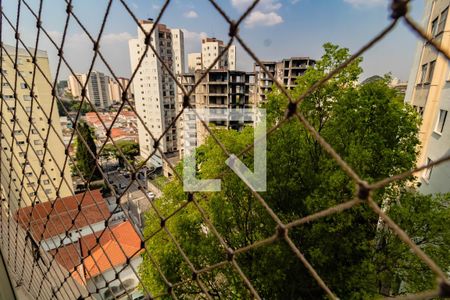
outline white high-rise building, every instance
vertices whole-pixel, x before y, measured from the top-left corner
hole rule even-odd
[[[215,38],[203,38],[202,41],[201,55],[202,65],[202,69],[206,69],[210,66],[223,50],[226,46],[222,41]],[[236,45],[231,45],[226,53],[223,55],[221,57],[214,66],[213,69],[226,69],[231,71],[236,70]]]
[[[176,96],[177,90],[175,82],[153,52],[149,49],[133,81],[134,93],[137,112],[143,119],[143,123],[139,121],[138,126],[140,153],[142,157],[147,158],[153,151],[153,141],[147,130],[148,129],[155,138],[159,138],[176,116],[177,111],[176,104]],[[156,50],[158,54],[174,74],[182,74],[184,71],[184,41],[183,32],[179,29],[171,29],[163,24],[158,24],[152,33],[150,42]],[[132,71],[134,72],[145,50],[145,35],[138,27],[138,38],[129,41],[130,56]],[[174,125],[161,140],[159,145],[163,152],[170,156],[172,154],[177,155],[177,131]],[[153,19],[141,20],[140,23],[148,34],[154,26]],[[161,155],[157,152],[150,160],[150,164],[158,167],[163,165]]]

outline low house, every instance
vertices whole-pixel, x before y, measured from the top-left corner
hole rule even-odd
[[[22,228],[29,232],[33,241],[62,267],[69,272],[70,276],[79,284],[85,287],[97,299],[111,299],[129,295],[142,295],[137,289],[139,281],[135,272],[142,261],[142,240],[128,220],[111,216],[109,207],[99,190],[94,190],[68,197],[58,199],[53,202],[38,203],[33,206],[18,209],[15,218]]]

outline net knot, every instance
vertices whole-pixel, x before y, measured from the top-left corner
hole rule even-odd
[[[391,17],[391,18],[396,19],[398,19],[405,16],[408,11],[408,0],[392,0],[391,7],[391,12],[392,10]]]

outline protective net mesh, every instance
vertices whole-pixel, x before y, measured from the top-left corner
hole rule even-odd
[[[352,169],[308,121],[298,108],[300,103],[389,34],[401,22],[449,60],[449,54],[412,20],[408,13],[408,0],[391,0],[391,22],[339,66],[311,86],[300,97],[295,98],[264,64],[239,34],[239,28],[260,1],[254,1],[237,20],[231,19],[220,5],[213,0],[204,2],[218,12],[229,27],[229,40],[217,57],[189,89],[183,84],[151,42],[151,35],[172,1],[165,1],[150,32],[146,32],[130,4],[123,0],[107,1],[104,11],[98,11],[99,29],[96,33],[90,32],[83,22],[82,11],[77,10],[75,0],[62,1],[66,7],[61,35],[57,37],[41,21],[47,3],[42,0],[32,4],[27,0],[17,0],[17,9],[11,14],[2,9],[1,18],[1,36],[12,33],[16,45],[6,45],[1,37],[1,116],[2,140],[1,163],[2,183],[1,237],[0,241],[1,251],[16,285],[22,287],[35,299],[76,299],[96,297],[114,298],[132,297],[131,292],[138,284],[144,297],[153,298],[168,296],[179,298],[175,290],[188,282],[194,282],[199,289],[199,298],[219,298],[203,282],[202,275],[225,267],[236,274],[248,290],[250,297],[260,299],[259,291],[238,264],[238,256],[283,240],[329,298],[335,299],[339,296],[332,291],[290,237],[290,231],[299,226],[362,205],[368,206],[435,274],[441,284],[438,290],[407,296],[411,299],[435,297],[448,294],[449,288],[446,274],[379,206],[372,198],[373,192],[428,168],[450,160],[448,156],[400,174],[369,184]],[[258,192],[252,191],[254,197],[274,222],[273,235],[241,248],[233,249],[220,234],[201,205],[201,193],[185,192],[185,199],[174,212],[165,216],[147,192],[147,186],[139,180],[139,174],[154,154],[158,153],[171,170],[176,180],[182,180],[181,175],[161,148],[160,143],[176,124],[186,109],[194,108],[190,100],[196,88],[233,43],[238,43],[289,101],[284,119],[266,132],[270,135],[290,121],[297,120],[326,152],[353,181],[356,187],[353,199],[288,223],[282,221]],[[144,58],[153,53],[184,95],[183,105],[160,136],[156,136],[144,125],[154,147],[150,154],[137,166],[131,163],[112,136],[112,129],[124,111],[132,111],[141,123],[146,123],[136,110],[129,92],[136,74],[141,70]],[[119,84],[122,92],[120,105],[113,119],[105,123],[87,93],[87,81],[83,82],[74,72],[73,64],[65,54],[69,24],[78,26],[92,45],[92,57],[84,58],[90,62],[87,77],[91,76],[97,62],[101,62]],[[145,46],[129,82],[123,85],[113,66],[102,53],[102,43],[105,27],[109,20],[113,3],[134,21],[145,36]],[[189,207],[198,211],[208,232],[215,236],[227,259],[200,269],[194,265],[167,225],[170,220],[176,218]],[[67,68],[81,87],[81,103],[76,114],[69,114],[65,106],[61,105],[74,127],[68,142],[57,133],[61,130],[54,117],[62,100],[57,91],[61,68]],[[171,282],[165,275],[160,265],[147,248],[147,242],[160,233],[167,235],[167,243],[173,243],[179,255],[190,271],[181,282]],[[131,207],[124,199],[130,197],[129,191],[132,187],[143,192],[141,199],[159,222],[161,227],[153,234],[143,237],[133,224],[138,221],[129,216]],[[95,153],[89,150],[89,141],[85,139],[79,122],[83,105],[87,105],[98,118],[106,134],[105,140]],[[119,191],[100,160],[108,144],[113,146],[129,171],[130,180]],[[153,295],[143,283],[137,265],[132,262],[145,253],[166,285],[166,293]],[[78,168],[70,144],[75,140],[86,147],[96,170],[88,177]],[[46,58],[41,49],[41,39],[46,39],[58,54],[56,72],[53,79],[49,77],[48,65],[42,62]],[[20,26],[22,18],[32,18],[36,25],[35,42],[26,44],[21,34],[28,29]],[[98,200],[101,196],[92,183],[102,178],[116,200],[107,203]],[[87,189],[75,196],[72,185],[67,179],[71,171]],[[73,233],[87,228],[96,233],[81,244]],[[219,145],[227,158],[232,154],[220,141],[215,132],[203,121],[207,131]],[[119,241],[123,233],[136,236],[139,242],[130,246]],[[48,86],[48,98],[35,92],[35,88],[37,84]],[[139,282],[131,282],[120,275],[125,272],[134,274]],[[72,202],[54,201],[69,192],[73,195]],[[235,156],[242,157],[253,150],[253,143]],[[118,212],[128,223],[115,226]],[[29,157],[38,158],[39,164],[26,164]],[[113,266],[108,273],[101,271],[104,264]],[[28,62],[29,70],[23,67],[24,59]],[[86,278],[95,278],[86,286]],[[30,182],[31,177],[37,178],[37,182]]]

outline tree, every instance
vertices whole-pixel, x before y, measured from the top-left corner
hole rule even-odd
[[[424,251],[439,265],[448,272],[450,266],[448,259],[450,252],[450,232],[448,224],[450,224],[450,193],[433,195],[422,195],[416,192],[404,191],[390,206],[389,215],[412,239]],[[380,286],[384,289],[380,291],[383,296],[391,296],[384,291],[395,292],[399,293],[403,292],[416,293],[431,288],[431,283],[435,282],[435,275],[423,262],[419,260],[406,244],[400,241],[385,225],[380,232],[377,247],[376,263]]]
[[[102,155],[107,158],[114,158],[118,160],[120,167],[125,167],[125,163],[124,158],[130,163],[128,164],[135,165],[135,157],[139,155],[139,144],[133,141],[122,140],[124,141],[118,141],[113,144],[108,144],[103,148]],[[123,157],[119,151],[117,150],[120,149],[123,155]]]
[[[417,155],[419,118],[412,108],[403,104],[396,91],[387,86],[389,78],[361,85],[356,84],[362,70],[359,65],[362,60],[356,60],[302,101],[298,108],[312,125],[353,169],[365,180],[372,182],[412,168]],[[396,273],[395,282],[386,275],[395,271],[400,263],[407,265],[413,259],[406,246],[398,247],[401,242],[394,242],[394,236],[387,228],[382,236],[378,228],[378,216],[365,204],[350,210],[295,227],[289,231],[289,236],[328,285],[341,299],[364,299],[383,294],[381,286],[390,286],[389,293],[412,291],[431,287],[433,281],[419,281],[407,274],[407,268]],[[269,136],[267,144],[267,169],[268,189],[262,196],[283,222],[287,223],[351,199],[355,191],[355,184],[300,123],[293,118]],[[198,178],[222,178],[222,188],[220,192],[200,194],[197,199],[226,243],[235,250],[276,234],[276,224],[241,180],[223,163],[227,158],[213,139],[209,138],[206,143],[197,149]],[[245,274],[264,299],[322,299],[326,295],[284,241],[280,241],[237,255],[235,259]],[[165,224],[196,268],[200,269],[227,259],[226,252],[204,222],[195,205],[187,205]],[[405,180],[375,192],[372,198],[379,204],[391,198],[391,212],[408,232],[416,221],[438,228],[446,220],[444,216],[435,224],[435,219],[404,213],[415,208],[415,200],[425,196],[405,192]],[[161,230],[147,242],[147,248],[169,281],[177,282],[191,277],[192,273],[175,246]],[[202,274],[201,278],[210,294],[222,298],[248,298],[249,294],[238,274],[230,265]],[[331,44],[324,44],[324,56],[302,76],[297,79],[297,86],[291,93],[296,98],[350,56],[348,50]],[[164,196],[154,201],[164,216],[171,215],[187,198],[180,182],[173,181],[164,188]],[[253,128],[246,128],[240,132],[220,130],[214,132],[230,153],[238,153],[253,141]],[[145,253],[140,272],[147,288],[156,294],[166,290],[164,282]],[[275,88],[266,105],[269,125],[275,125],[284,115],[288,100]],[[420,232],[418,237],[440,241],[445,245],[439,255],[433,256],[445,267],[443,257],[448,256],[448,235],[450,229]],[[176,293],[184,298],[195,297],[202,292],[193,280],[177,288]],[[147,213],[145,235],[149,236],[160,230],[160,219],[151,211]],[[242,160],[248,166],[252,167],[253,157],[247,153]],[[424,214],[430,217],[436,208],[430,204]],[[394,289],[395,283],[404,282],[405,290]],[[429,197],[431,203],[441,203],[442,199]],[[379,253],[380,240],[387,245]]]
[[[92,110],[91,106],[86,99],[81,105],[81,101],[72,101],[71,111],[77,112],[80,108],[80,104],[81,106],[81,115],[85,115],[87,112],[91,112]]]
[[[102,178],[100,171],[96,165],[96,158],[92,155],[96,155],[97,153],[96,145],[93,137],[93,133],[91,129],[87,123],[81,122],[78,126],[79,133],[77,133],[76,149],[76,160],[77,166],[83,175],[85,179],[89,179],[92,175],[92,180],[96,180]]]

